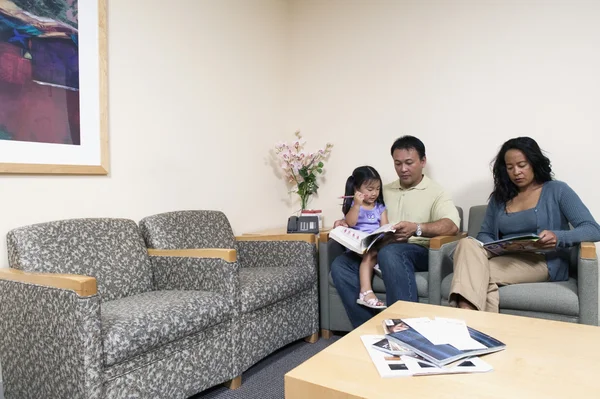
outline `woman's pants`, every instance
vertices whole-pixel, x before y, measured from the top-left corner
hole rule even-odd
[[[461,296],[468,301],[478,309],[490,312],[499,312],[499,299],[498,286],[522,283],[544,282],[549,279],[547,264],[543,255],[532,253],[523,253],[497,256],[490,258],[491,254],[487,251],[476,241],[470,238],[464,238],[459,241],[454,256],[454,273],[450,291],[449,303],[453,306],[457,306],[457,295]]]

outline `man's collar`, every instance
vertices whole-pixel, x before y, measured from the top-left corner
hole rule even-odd
[[[426,189],[429,185],[430,183],[430,179],[425,175],[424,174],[420,182],[415,186],[407,189],[403,188],[400,184],[400,180],[399,179],[391,183],[390,187],[394,189],[397,189],[405,191],[411,190],[413,189],[418,190],[422,190]]]

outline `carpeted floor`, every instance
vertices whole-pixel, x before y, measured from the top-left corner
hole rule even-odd
[[[221,385],[214,387],[194,396],[189,399],[199,399],[203,398],[220,399],[284,399],[284,375],[289,371],[339,339],[341,336],[334,336],[328,340],[321,338],[315,344],[310,344],[301,340],[291,344],[277,351],[252,367],[243,374],[241,387],[235,390],[231,390]],[[4,399],[2,382],[0,377],[0,399]]]
[[[235,390],[230,390],[222,385],[214,387],[194,396],[189,399],[199,399],[203,398],[220,399],[280,399],[284,398],[284,375],[297,366],[334,342],[341,336],[335,336],[328,340],[321,338],[314,344],[310,344],[301,340],[291,344],[283,348],[264,359],[243,373],[241,387]]]

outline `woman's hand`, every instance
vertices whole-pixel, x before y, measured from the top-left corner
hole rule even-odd
[[[539,238],[535,245],[539,248],[547,249],[556,248],[557,242],[557,238],[555,234],[551,231],[547,230],[544,230],[539,234]]]

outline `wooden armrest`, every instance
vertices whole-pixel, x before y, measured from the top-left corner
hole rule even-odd
[[[597,253],[595,244],[591,242],[582,242],[580,245],[581,249],[580,250],[580,257],[584,259],[596,259],[597,257]]]
[[[319,242],[323,243],[327,243],[329,239],[329,233],[331,230],[332,229],[329,229],[325,230],[321,230],[319,234]]]
[[[312,244],[316,244],[316,235],[307,233],[295,233],[291,234],[247,234],[240,236],[235,237],[237,241],[304,241]]]
[[[237,253],[235,249],[207,248],[205,249],[148,249],[149,256],[174,257],[183,257],[206,258],[216,258],[225,260],[227,262],[235,262],[237,259]]]
[[[430,249],[440,249],[442,245],[452,242],[457,241],[467,236],[467,232],[460,232],[459,234],[451,236],[437,236],[430,239]]]
[[[75,291],[80,296],[85,297],[97,294],[97,283],[95,278],[87,276],[71,274],[61,274],[45,273],[27,272],[11,268],[0,268],[0,279],[57,288],[62,289]]]

